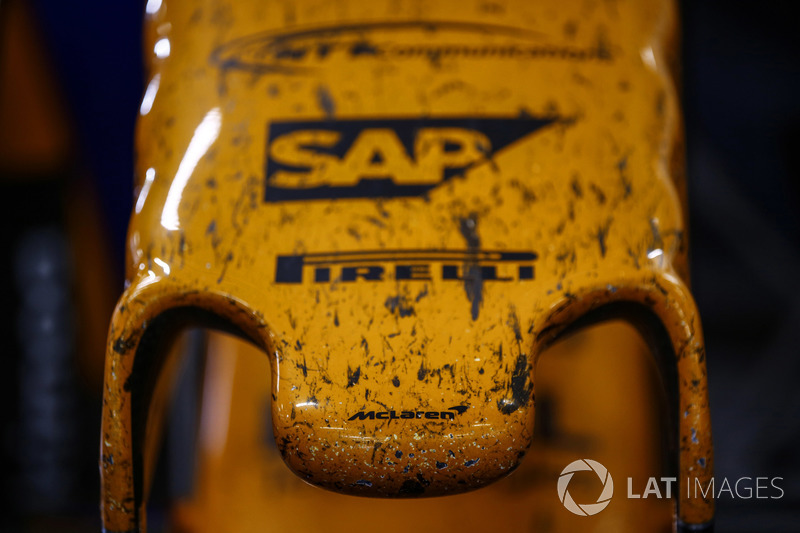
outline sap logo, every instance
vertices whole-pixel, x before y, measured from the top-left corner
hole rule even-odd
[[[291,122],[273,122],[268,126],[265,198],[266,202],[347,198],[381,198],[421,196],[444,181],[463,174],[468,170],[491,160],[494,155],[520,139],[555,122],[555,117],[539,118],[519,116],[499,118],[382,119]]]

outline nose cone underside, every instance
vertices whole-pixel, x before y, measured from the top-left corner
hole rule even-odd
[[[340,492],[380,497],[406,497],[450,494],[478,488],[511,472],[519,463],[531,441],[533,426],[533,385],[531,379],[532,361],[520,332],[517,315],[481,313],[485,318],[472,321],[470,301],[460,294],[461,310],[451,309],[445,321],[438,302],[420,286],[420,292],[408,298],[387,297],[380,306],[360,305],[353,308],[365,310],[306,324],[296,323],[305,340],[286,341],[278,360],[273,403],[273,424],[276,441],[286,463],[306,481]]]

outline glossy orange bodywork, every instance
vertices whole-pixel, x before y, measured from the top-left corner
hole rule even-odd
[[[674,353],[662,366],[675,436],[677,477],[710,480],[712,461],[703,343],[698,315],[688,289],[680,111],[673,76],[676,19],[672,2],[625,2],[593,6],[583,2],[531,3],[519,0],[463,6],[456,2],[155,3],[150,10],[148,40],[155,52],[138,131],[137,200],[129,235],[128,285],[112,321],[108,344],[102,442],[104,524],[108,531],[144,530],[144,508],[160,418],[175,361],[157,340],[184,321],[209,321],[237,331],[270,356],[273,433],[284,462],[306,481],[339,492],[369,496],[403,497],[453,494],[487,485],[516,468],[533,441],[535,358],[569,326],[602,314],[634,310],[661,323]],[[678,519],[691,525],[710,522],[714,502],[682,495],[679,500]],[[394,461],[399,452],[414,461]]]

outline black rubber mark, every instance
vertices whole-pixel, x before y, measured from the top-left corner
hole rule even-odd
[[[464,264],[464,288],[468,299],[471,303],[471,315],[473,320],[477,320],[480,310],[483,295],[482,294],[483,287],[482,270],[476,261],[467,260]],[[462,236],[466,241],[469,252],[477,252],[480,248],[481,242],[477,232],[478,218],[478,214],[473,212],[467,217],[459,220],[459,229]]]
[[[605,257],[607,251],[606,246],[605,240],[607,235],[608,228],[600,227],[597,232],[596,237],[600,249],[601,257]]]
[[[130,350],[136,346],[136,339],[131,337],[127,338],[127,339],[121,336],[114,342],[113,346],[113,350],[117,353],[123,355]]]
[[[328,118],[332,117],[335,112],[335,103],[332,96],[329,91],[325,86],[321,85],[317,89],[317,102],[319,106],[323,111]]]
[[[521,354],[517,359],[514,371],[512,375],[510,385],[511,399],[502,399],[497,402],[499,410],[506,415],[513,413],[521,407],[526,406],[530,400],[533,386],[529,379],[529,371],[527,357],[525,354]]]
[[[348,365],[347,377],[348,375],[348,383],[346,387],[347,389],[357,384],[360,378],[361,372],[360,366],[353,371]]]
[[[383,305],[393,314],[402,318],[415,315],[415,310],[412,304],[406,297],[399,295],[396,296],[388,297]]]
[[[572,190],[576,197],[581,198],[582,198],[583,194],[581,186],[577,178],[578,177],[574,177],[572,182],[571,183]]]

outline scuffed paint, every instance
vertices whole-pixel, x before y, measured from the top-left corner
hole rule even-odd
[[[587,313],[614,302],[636,302],[662,320],[676,353],[680,414],[680,474],[709,479],[713,468],[702,335],[696,310],[681,274],[686,272],[685,226],[675,151],[680,149],[679,106],[667,55],[673,54],[674,6],[668,2],[618,2],[613,10],[583,8],[581,2],[546,4],[507,0],[489,22],[482,10],[448,2],[342,2],[342,12],[327,4],[303,0],[287,22],[279,7],[250,1],[226,4],[224,9],[171,1],[148,18],[148,29],[171,27],[175,44],[168,58],[152,58],[151,69],[161,73],[158,97],[138,124],[138,175],[156,169],[146,202],[132,218],[127,288],[112,319],[107,353],[102,442],[104,524],[107,530],[144,529],[144,496],[149,461],[148,384],[158,367],[141,341],[149,327],[167,310],[199,309],[255,342],[272,359],[272,430],[285,462],[306,481],[338,492],[390,498],[452,494],[485,486],[517,468],[533,435],[535,357],[566,328]],[[706,523],[713,515],[712,501],[681,499],[678,514],[685,523]],[[219,123],[203,154],[188,149],[210,109]],[[644,64],[638,50],[651,45],[657,68]],[[180,202],[172,186],[180,173]]]

